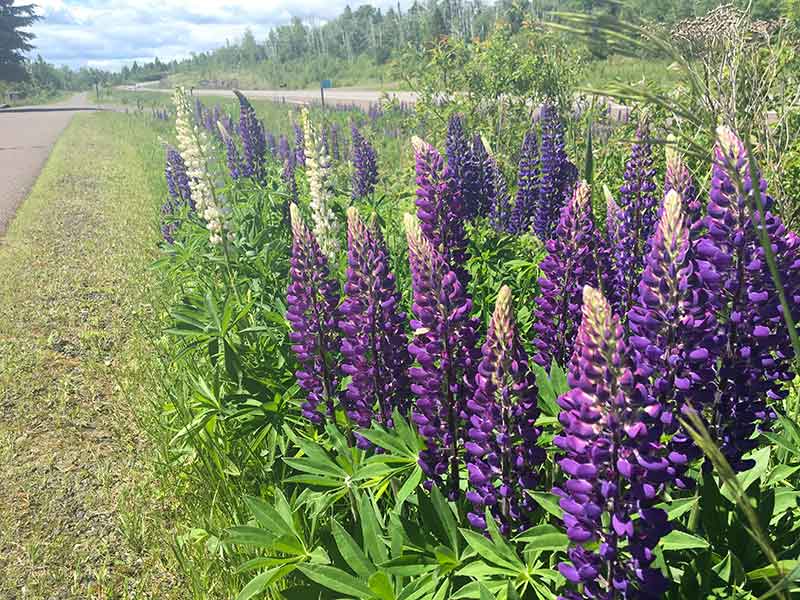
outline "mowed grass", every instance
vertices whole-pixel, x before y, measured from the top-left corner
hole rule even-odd
[[[41,176],[0,246],[0,599],[75,598],[181,598],[172,574],[169,525],[173,502],[158,490],[150,441],[139,426],[152,398],[153,353],[141,323],[154,321],[157,285],[148,266],[156,256],[158,204],[165,191],[161,175],[163,154],[154,130],[143,119],[120,114],[78,115],[58,142]]]

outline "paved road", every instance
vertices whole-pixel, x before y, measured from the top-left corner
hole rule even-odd
[[[56,104],[0,110],[0,237],[4,233],[17,208],[27,195],[49,155],[51,149],[60,134],[77,112],[98,109],[88,102],[86,94],[79,94],[68,100]]]
[[[354,104],[367,109],[370,104],[379,102],[384,97],[384,92],[352,88],[325,89],[325,101],[331,105],[344,104]],[[320,101],[320,92],[316,90],[240,90],[243,94],[249,98],[277,100],[293,104],[306,104]],[[121,90],[134,91],[154,92],[171,94],[174,90],[139,84],[134,86],[121,86]],[[233,91],[224,89],[200,89],[194,88],[193,94],[203,96],[211,96],[234,97]],[[416,101],[417,94],[413,92],[401,91],[389,91],[385,93],[389,98],[396,98],[400,101],[412,104]]]

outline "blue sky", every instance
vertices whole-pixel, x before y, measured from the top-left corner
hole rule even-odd
[[[33,1],[45,18],[34,26],[36,48],[31,55],[38,53],[50,62],[77,67],[84,65],[116,70],[135,61],[150,61],[156,56],[162,59],[182,58],[197,52],[224,45],[227,40],[237,40],[249,27],[259,40],[264,39],[271,28],[288,22],[292,16],[298,16],[307,22],[320,21],[334,17],[349,3],[345,0],[117,0],[110,1],[87,0],[16,0],[17,5]],[[396,0],[372,0],[370,4],[385,7],[396,5]],[[363,2],[349,2],[353,8]],[[410,2],[402,0],[400,5],[405,6]]]

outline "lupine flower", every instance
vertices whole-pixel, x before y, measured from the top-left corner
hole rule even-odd
[[[800,304],[800,249],[797,236],[787,232],[778,217],[768,211],[772,203],[766,192],[767,184],[761,177],[758,182],[751,181],[748,155],[740,139],[728,128],[720,127],[714,154],[711,188],[703,238],[698,241],[695,251],[709,263],[700,262],[700,268],[711,270],[701,273],[711,288],[724,337],[711,423],[712,436],[720,443],[722,452],[735,470],[749,469],[754,463],[741,457],[756,446],[757,440],[751,439],[754,431],[767,427],[775,415],[767,403],[786,397],[785,383],[794,377],[791,365],[794,356],[774,282],[770,274],[757,229],[763,226],[769,237],[791,311],[797,320]],[[753,184],[759,185],[766,211],[763,215],[753,210]]]
[[[553,360],[564,367],[572,354],[581,314],[580,310],[584,285],[597,286],[597,257],[598,235],[592,219],[591,191],[585,182],[581,182],[576,188],[572,197],[563,209],[553,237],[545,244],[548,254],[540,265],[543,275],[539,280],[541,294],[536,299],[535,345],[537,352],[533,360],[545,368],[549,368]]]
[[[664,186],[665,195],[672,190],[677,191],[685,204],[690,227],[700,219],[702,211],[702,206],[695,187],[691,173],[686,165],[682,156],[675,147],[676,139],[671,133],[667,138],[668,143],[665,148],[666,162],[666,168]]]
[[[348,212],[348,262],[345,298],[339,310],[342,317],[339,326],[342,333],[342,374],[352,377],[345,394],[344,404],[349,418],[360,427],[369,427],[373,420],[388,426],[392,425],[392,413],[396,409],[405,414],[408,408],[409,384],[407,370],[411,363],[407,337],[404,330],[406,315],[400,310],[401,296],[397,289],[394,275],[389,270],[389,258],[387,249],[377,226],[367,227],[360,218],[356,207],[349,207]],[[366,440],[360,439],[362,447]]]
[[[600,234],[597,255],[598,281],[607,300],[615,311],[619,309],[619,300],[616,294],[617,289],[616,284],[617,280],[615,260],[614,259],[619,243],[620,223],[620,210],[608,186],[603,183],[603,190],[606,203],[606,213],[605,232]]]
[[[206,222],[210,235],[210,244],[219,245],[235,238],[229,219],[230,211],[225,205],[223,199],[215,194],[209,171],[209,158],[212,154],[207,137],[199,128],[193,118],[193,114],[189,97],[184,88],[177,88],[174,95],[174,100],[176,107],[176,136],[179,150],[185,164],[192,198],[195,203],[197,211]]]
[[[221,134],[226,153],[226,159],[229,172],[232,179],[237,181],[242,175],[242,165],[237,146],[234,140],[221,122],[218,122],[219,130]]]
[[[339,126],[336,122],[331,125],[330,138],[331,151],[330,153],[333,160],[338,162],[340,159],[339,130]]]
[[[539,194],[534,213],[533,224],[534,231],[541,241],[546,241],[551,237],[558,221],[561,208],[571,194],[578,176],[577,169],[569,160],[565,151],[563,125],[554,104],[546,103],[542,110],[542,132],[541,136]]]
[[[301,126],[296,123],[293,125],[295,134],[295,147],[296,165],[302,167],[306,166],[307,149],[305,149],[305,140],[307,136],[305,130],[305,125]],[[307,112],[307,108],[303,110]]]
[[[445,170],[445,176],[448,180],[453,202],[460,206],[464,219],[474,219],[478,214],[480,202],[480,169],[464,130],[462,115],[454,114],[449,120],[446,142],[446,152],[447,162]]]
[[[525,134],[520,154],[517,176],[517,189],[513,211],[512,222],[513,231],[520,234],[528,231],[531,225],[539,194],[539,154],[536,131],[532,129]]]
[[[513,223],[513,209],[511,204],[506,182],[504,175],[495,162],[490,156],[488,165],[486,169],[487,177],[493,178],[493,185],[487,190],[489,201],[489,217],[490,223],[496,231],[506,233],[513,233],[515,230]]]
[[[286,183],[290,197],[290,204],[297,204],[298,200],[298,192],[294,166],[292,162],[286,159],[282,173],[282,180]]]
[[[352,193],[353,200],[370,196],[374,191],[378,178],[378,169],[376,153],[373,147],[361,133],[355,125],[351,126],[353,162]]]
[[[279,138],[278,145],[278,156],[282,163],[290,162],[294,168],[296,162],[296,158],[295,154],[291,149],[288,140],[285,135],[281,134]]]
[[[456,274],[424,234],[417,219],[407,213],[405,220],[413,289],[412,319],[411,324],[414,335],[408,350],[418,365],[409,369],[412,391],[416,398],[412,417],[425,441],[425,448],[420,454],[419,463],[427,478],[426,486],[445,484],[445,490],[451,498],[457,497],[459,486],[460,446],[463,436],[466,402],[474,392],[474,377],[477,360],[476,345],[477,320],[470,317],[472,304]]]
[[[654,422],[640,402],[640,393],[628,359],[629,351],[619,319],[600,292],[588,286],[583,291],[582,318],[568,377],[570,391],[557,400],[562,409],[559,419],[565,430],[552,441],[565,455],[558,463],[568,477],[563,487],[554,489],[564,513],[563,519],[571,546],[568,551],[569,562],[559,563],[559,570],[569,583],[582,586],[582,592],[570,590],[561,595],[567,600],[625,598],[658,598],[666,590],[667,582],[658,569],[651,567],[657,543],[670,529],[666,513],[654,507],[661,487],[649,480],[650,442],[659,429],[650,432],[647,427]]]
[[[307,393],[307,399],[302,408],[304,417],[315,424],[322,423],[323,415],[319,410],[320,404],[330,418],[337,407],[338,371],[335,361],[335,354],[340,344],[337,326],[337,307],[340,295],[339,283],[330,275],[327,258],[321,250],[314,236],[305,225],[296,205],[292,203],[290,210],[293,237],[290,276],[291,281],[287,296],[287,318],[291,327],[290,340],[299,365],[296,377],[299,385]]]
[[[663,471],[663,475],[683,489],[693,483],[683,477],[690,462],[700,454],[688,435],[679,425],[677,417],[691,408],[701,409],[712,404],[714,396],[715,365],[720,351],[712,300],[700,276],[693,255],[689,229],[680,195],[673,189],[666,196],[657,228],[650,242],[650,250],[638,289],[638,298],[628,315],[637,379],[644,383],[646,410],[651,418],[657,418],[667,434],[671,436],[669,456],[670,467]]]
[[[497,175],[497,163],[489,153],[480,134],[476,134],[473,138],[472,145],[472,152],[475,162],[478,167],[478,183],[477,216],[485,216],[491,209],[495,195],[495,187]]]
[[[338,224],[330,206],[331,200],[331,192],[328,179],[330,166],[330,159],[322,150],[307,109],[301,111],[301,120],[304,132],[304,144],[298,147],[305,150],[305,162],[310,191],[312,216],[314,221],[314,234],[320,246],[330,261],[335,265],[338,261],[339,244],[338,237]]]
[[[179,200],[187,204],[194,210],[194,203],[191,197],[191,193],[190,184],[186,169],[186,166],[178,150],[170,146],[167,151],[165,174],[169,195],[174,199]]]
[[[636,290],[644,265],[644,260],[649,250],[647,244],[654,230],[657,219],[657,210],[652,149],[647,139],[649,132],[646,121],[642,121],[637,130],[636,136],[637,140],[632,149],[624,174],[624,183],[621,188],[620,211],[617,240],[618,244],[614,254],[615,271],[617,278],[615,293],[618,300],[620,313],[624,316],[630,308],[636,296]]]
[[[415,166],[417,189],[417,214],[423,232],[434,248],[457,273],[463,286],[468,280],[468,274],[465,267],[467,242],[464,225],[465,215],[460,194],[453,192],[452,179],[447,177],[447,171],[441,156],[437,150],[419,138],[415,137],[411,139],[415,150]]]
[[[266,136],[266,141],[267,149],[272,157],[275,158],[278,156],[278,151],[277,146],[276,139],[273,133],[267,131]]]
[[[539,431],[534,424],[539,415],[535,381],[528,367],[527,356],[519,341],[515,324],[510,287],[503,286],[499,292],[476,377],[476,392],[466,405],[469,418],[466,444],[469,490],[466,495],[473,507],[467,518],[472,526],[482,530],[486,528],[485,509],[488,505],[505,535],[526,527],[535,505],[526,491],[535,489],[537,482],[537,470],[545,459],[544,449],[537,447]]]
[[[259,181],[263,180],[265,175],[266,141],[264,129],[256,114],[255,110],[245,96],[238,91],[234,90],[240,105],[239,133],[242,141],[243,153],[242,177],[252,177]]]

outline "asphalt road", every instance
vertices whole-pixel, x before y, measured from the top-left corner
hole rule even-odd
[[[0,109],[0,236],[3,235],[17,208],[27,195],[45,163],[54,143],[76,113],[82,111],[97,110],[96,106],[89,104],[86,94],[80,94],[56,104],[42,106],[18,107],[11,109]]]

